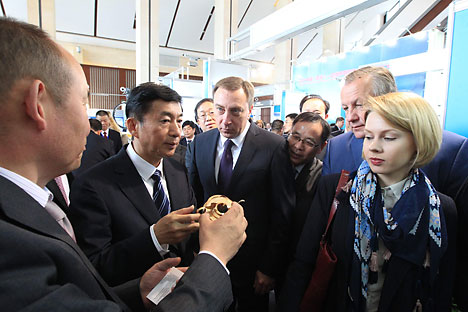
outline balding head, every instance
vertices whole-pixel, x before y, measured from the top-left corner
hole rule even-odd
[[[0,90],[4,94],[0,99],[0,114],[5,118],[0,125],[0,138],[4,144],[0,146],[0,165],[32,181],[42,187],[51,179],[78,167],[89,130],[89,126],[86,109],[88,94],[88,85],[82,69],[70,54],[50,39],[45,32],[32,25],[6,18],[0,18]]]
[[[68,64],[62,48],[55,44],[45,32],[33,25],[17,21],[10,18],[0,18],[0,94],[2,94],[0,101],[7,101],[13,86],[17,81],[24,79],[34,79],[41,80],[52,97],[56,104],[60,105],[67,96],[68,90],[71,84],[71,78]]]

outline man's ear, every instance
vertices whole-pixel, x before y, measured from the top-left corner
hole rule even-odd
[[[131,133],[132,136],[138,138],[139,136],[138,132],[139,124],[137,120],[133,117],[129,117],[126,121],[127,131]]]
[[[329,141],[325,141],[325,142],[321,144],[319,153],[321,153],[322,152],[325,147],[326,149],[326,146],[328,142]]]
[[[36,125],[39,130],[46,130],[46,123],[44,106],[47,101],[51,102],[50,96],[47,93],[45,86],[43,82],[39,80],[33,80],[30,84],[26,90],[24,100],[25,110],[27,115]]]

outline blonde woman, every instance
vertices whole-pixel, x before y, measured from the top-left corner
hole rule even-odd
[[[368,99],[363,150],[364,160],[356,172],[351,173],[349,183],[337,197],[339,202],[331,232],[332,248],[338,260],[328,291],[325,307],[325,311],[450,311],[455,262],[456,209],[452,199],[437,192],[420,168],[432,160],[438,151],[441,143],[442,131],[437,117],[431,106],[419,96],[409,93],[390,93],[383,96]],[[280,305],[282,311],[297,311],[314,268],[320,240],[326,226],[330,208],[338,181],[339,175],[329,175],[321,179],[300,240],[294,261],[289,268],[285,289],[281,296]]]

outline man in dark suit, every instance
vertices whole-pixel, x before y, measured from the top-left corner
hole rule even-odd
[[[187,120],[182,124],[182,129],[184,134],[184,138],[180,141],[180,145],[187,146],[194,138],[195,137],[196,125],[193,121]]]
[[[74,176],[78,176],[79,175],[96,164],[101,162],[114,155],[113,141],[107,140],[103,137],[99,135],[102,130],[102,124],[96,119],[89,119],[90,128],[91,128],[90,132],[86,140],[86,149],[83,154],[80,167],[73,171]]]
[[[289,151],[289,158],[294,168],[295,174],[296,205],[292,215],[292,219],[290,247],[290,257],[291,261],[302,231],[316,188],[318,179],[321,175],[322,171],[322,162],[315,157],[326,147],[328,138],[330,134],[330,125],[320,115],[310,112],[306,112],[298,115],[295,119],[288,139]]]
[[[368,96],[377,96],[392,92],[396,92],[397,88],[393,75],[386,68],[366,66],[351,73],[345,78],[345,84],[341,91],[341,102],[346,115],[346,121],[353,130],[329,140],[326,153],[323,163],[323,175],[338,173],[343,169],[350,171],[356,170],[362,162],[362,148],[364,137],[365,113],[363,105]],[[454,198],[468,173],[468,139],[448,131],[443,131],[442,145],[436,157],[427,165],[422,168],[434,186],[438,191]]]
[[[96,112],[96,119],[100,121],[102,125],[102,127],[101,136],[102,136],[107,139],[112,141],[113,143],[115,154],[119,152],[122,147],[122,140],[121,136],[119,132],[110,128],[110,117],[109,112],[102,110],[100,110]]]
[[[246,223],[241,207],[235,203],[221,219],[211,222],[206,214],[200,217],[200,253],[171,294],[154,307],[145,297],[164,276],[169,268],[177,264],[178,259],[167,259],[155,265],[139,279],[112,290],[103,280],[72,238],[73,229],[65,215],[57,219],[60,208],[53,204],[50,193],[44,186],[55,177],[78,167],[89,129],[86,110],[88,88],[85,76],[80,66],[66,50],[60,47],[41,30],[35,26],[5,18],[0,18],[0,72],[9,74],[0,76],[0,114],[5,117],[1,124],[0,139],[4,144],[0,145],[0,256],[0,306],[7,311],[129,311],[116,292],[136,311],[152,308],[156,311],[185,311],[189,309],[201,311],[221,311],[229,305],[232,297],[228,275],[224,267],[240,246],[245,238]]]
[[[331,136],[333,136],[334,137],[344,133],[344,129],[342,129],[345,121],[343,117],[342,118],[341,116],[336,118],[335,125],[334,123],[331,127]]]
[[[132,90],[126,104],[127,128],[134,138],[131,144],[127,145],[115,156],[95,166],[75,179],[71,192],[70,218],[75,229],[78,243],[107,282],[112,286],[140,276],[154,263],[173,253],[182,257],[183,265],[189,265],[194,256],[186,241],[190,234],[198,229],[198,214],[192,214],[196,201],[190,185],[185,167],[171,157],[180,141],[182,112],[180,95],[168,87],[151,83],[144,83]],[[163,201],[156,200],[159,184],[162,188],[160,195]],[[130,267],[124,272],[121,267]]]
[[[246,242],[237,255],[230,263],[229,267],[237,311],[268,311],[268,292],[273,288],[275,280],[286,260],[287,241],[290,216],[295,201],[292,167],[288,165],[287,142],[281,137],[259,128],[248,121],[250,112],[253,106],[253,86],[239,77],[228,77],[218,82],[214,89],[215,120],[219,129],[208,131],[196,136],[191,145],[192,149],[189,172],[191,181],[199,202],[203,202],[214,194],[223,194],[236,201],[244,200],[245,216],[249,223]]]

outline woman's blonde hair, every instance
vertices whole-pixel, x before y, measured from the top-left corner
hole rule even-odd
[[[434,110],[428,102],[418,95],[408,92],[395,92],[376,97],[369,97],[367,104],[368,111],[366,117],[371,112],[376,112],[390,123],[399,128],[412,134],[415,142],[416,150],[416,155],[413,166],[415,168],[419,168],[429,163],[435,156],[438,152],[442,141],[442,130],[437,116]]]

